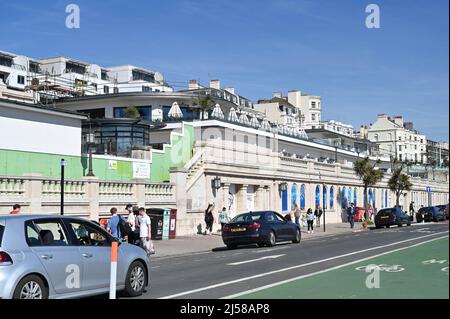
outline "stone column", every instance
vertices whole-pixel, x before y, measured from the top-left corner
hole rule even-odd
[[[264,198],[263,189],[262,187],[258,185],[254,185],[254,206],[255,210],[264,210]]]
[[[222,194],[222,201],[221,205],[217,206],[220,208],[218,209],[222,209],[222,207],[226,207],[227,211],[228,209],[228,201],[229,191],[230,183],[223,183],[221,190]]]
[[[176,228],[176,232],[177,236],[188,235],[192,234],[195,226],[190,220],[187,214],[187,196],[186,192],[187,176],[187,171],[182,168],[174,168],[170,170],[170,182],[175,185],[176,185],[174,190],[175,194],[175,200],[177,212]]]
[[[30,213],[41,212],[42,208],[42,180],[39,178],[43,176],[40,174],[27,174],[30,178],[25,181],[26,185],[25,186],[25,192],[26,190],[25,198],[29,198],[30,202],[29,203],[29,208]]]
[[[244,184],[243,186],[242,184],[237,193],[237,214],[247,211],[247,191],[248,185]]]
[[[98,220],[99,218],[99,212],[100,208],[99,201],[99,179],[96,177],[84,177],[83,180],[87,184],[85,185],[86,189],[86,195],[89,202],[89,214],[91,220]]]

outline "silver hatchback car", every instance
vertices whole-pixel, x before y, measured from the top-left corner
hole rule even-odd
[[[116,240],[103,229],[94,223],[84,219],[66,216],[50,215],[9,215],[0,217],[0,299],[22,299],[75,298],[105,293],[109,291],[111,256],[111,243]],[[128,296],[140,296],[149,284],[150,262],[148,255],[142,248],[125,243],[120,243],[118,248],[117,269],[117,290],[124,290]]]

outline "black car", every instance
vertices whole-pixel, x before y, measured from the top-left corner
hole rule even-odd
[[[222,238],[226,246],[230,249],[236,248],[238,245],[257,244],[260,246],[274,246],[279,241],[291,241],[294,243],[299,243],[301,239],[301,232],[299,226],[292,222],[287,220],[275,211],[255,211],[241,214],[237,216],[224,226],[222,233]]]
[[[419,223],[423,221],[428,222],[434,221],[437,222],[446,219],[444,211],[435,206],[432,206],[428,207],[424,207],[420,208],[418,212],[416,214],[416,221]]]
[[[439,205],[435,206],[437,207],[442,211],[443,211],[444,214],[446,219],[448,220],[449,218],[449,204],[445,205]]]
[[[386,227],[388,228],[393,225],[398,225],[396,226],[401,227],[405,224],[410,227],[411,223],[411,218],[403,211],[399,208],[386,208],[388,209],[383,209],[379,211],[375,217],[375,224],[376,228]]]

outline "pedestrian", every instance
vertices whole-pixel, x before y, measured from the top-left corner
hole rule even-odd
[[[214,220],[213,212],[214,206],[213,204],[209,204],[205,212],[204,220],[206,224],[206,229],[204,233],[206,235],[208,232],[209,230],[209,235],[212,235],[212,231]]]
[[[12,215],[20,214],[21,210],[21,206],[18,204],[14,204],[13,206],[13,210],[9,213]]]
[[[369,220],[372,220],[374,213],[374,209],[372,205],[369,205],[368,211],[369,215]]]
[[[355,210],[354,203],[350,203],[352,204],[347,208],[347,212],[348,222],[350,223],[350,227],[353,229],[354,228]]]
[[[315,217],[313,212],[311,208],[309,209],[308,210],[306,216],[308,231],[308,233],[314,233],[314,221]]]
[[[305,211],[304,210],[301,214],[301,227],[306,227],[307,222],[306,220],[307,212]],[[312,209],[307,209],[310,210]]]
[[[295,215],[295,225],[296,223],[299,227],[300,225],[301,211],[297,204],[295,204],[294,217]]]
[[[131,227],[131,231],[129,235],[128,233],[127,239],[128,237],[128,243],[132,244],[136,244],[135,243],[137,239],[135,236],[135,222],[136,224],[135,216],[133,212],[133,205],[131,204],[127,204],[125,208],[125,212],[127,216],[127,222],[130,226]]]
[[[314,212],[314,214],[316,221],[316,227],[320,227],[320,223],[321,217],[323,213],[323,211],[320,206],[319,204],[317,207],[316,205],[316,208]]]
[[[412,201],[409,206],[409,212],[412,217],[413,215],[415,210],[414,209],[414,201]]]
[[[221,231],[223,231],[223,227],[230,221],[226,208],[227,207],[223,207],[221,213],[219,214],[219,218],[221,226]]]
[[[146,213],[145,207],[141,207],[137,210],[139,211],[140,221],[140,244],[142,248],[146,251],[148,255],[153,254],[155,253],[151,234],[151,222],[150,218]]]
[[[121,239],[121,236],[119,224],[120,218],[118,214],[117,213],[117,208],[114,207],[110,209],[111,217],[108,222],[107,225],[107,230],[112,236],[116,238]]]

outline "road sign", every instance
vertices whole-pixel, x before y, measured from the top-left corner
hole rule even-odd
[[[429,193],[431,192],[431,187],[427,186],[426,188],[426,192]]]

